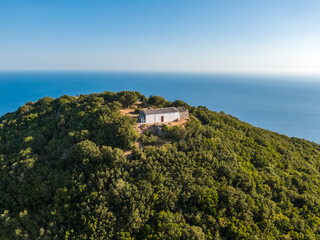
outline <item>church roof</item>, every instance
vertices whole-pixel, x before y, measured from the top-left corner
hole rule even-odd
[[[143,110],[142,112],[146,113],[144,114],[147,115],[163,114],[169,113],[171,113],[180,112],[174,107],[169,107],[167,108],[163,108],[151,109]]]
[[[177,107],[176,109],[180,112],[188,112],[188,110],[186,108],[182,107]]]

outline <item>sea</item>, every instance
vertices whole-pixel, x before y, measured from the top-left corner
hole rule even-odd
[[[131,90],[138,91],[147,96],[156,95],[162,96],[168,100],[173,101],[178,99],[184,101],[193,106],[205,106],[209,109],[217,112],[222,111],[250,124],[262,128],[277,132],[292,137],[303,138],[320,144],[320,76],[300,75],[296,76],[268,74],[212,74],[178,73],[122,72],[46,71],[13,71],[9,72],[0,72],[0,116],[10,112],[16,111],[18,107],[30,101],[36,101],[41,98],[47,96],[55,98],[65,94],[72,95],[88,94],[106,91],[114,91]]]

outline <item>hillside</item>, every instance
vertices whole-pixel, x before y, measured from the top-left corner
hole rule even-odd
[[[158,96],[146,97],[137,92],[125,92],[118,93],[106,92],[100,94],[82,95],[75,97],[65,96],[55,99],[46,97],[34,103],[29,102],[15,112],[4,115],[0,119],[0,239],[189,239],[320,239],[320,146],[305,140],[289,137],[254,127],[222,112],[213,112],[204,107],[192,107],[181,101],[170,102]],[[119,110],[133,105],[138,99],[155,107],[183,106],[189,109],[191,119],[184,126],[164,127],[165,134],[160,138],[147,131],[140,135],[134,130],[135,120],[131,117],[122,115]],[[135,145],[138,140],[147,145],[140,149]],[[132,149],[131,156],[124,156],[124,150]],[[159,146],[158,141],[166,142]]]

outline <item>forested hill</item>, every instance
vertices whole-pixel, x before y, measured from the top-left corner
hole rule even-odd
[[[297,139],[254,127],[222,112],[213,112],[204,107],[192,107],[181,101],[170,102],[158,96],[146,97],[137,92],[124,92],[115,93],[109,92],[73,97],[65,96],[55,99],[46,97],[34,103],[29,102],[13,113],[8,113],[0,118],[0,239],[230,239],[320,239],[320,146],[305,140]],[[121,115],[120,109],[134,105],[137,100],[154,107],[181,106],[189,108],[191,119],[183,126],[165,127],[161,138],[146,130],[141,136],[134,130],[135,118]],[[139,148],[135,145],[136,141],[143,141],[147,146]],[[156,142],[162,139],[167,143],[161,146]],[[132,149],[132,155],[123,155],[128,149]],[[138,112],[142,105],[135,105]]]

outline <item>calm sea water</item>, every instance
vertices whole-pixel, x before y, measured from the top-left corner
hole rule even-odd
[[[29,101],[35,101],[44,96],[58,97],[65,94],[72,95],[86,94],[90,93],[108,91],[134,90],[139,91],[145,95],[160,95],[169,100],[180,99],[194,106],[203,105],[214,111],[223,111],[255,126],[278,132],[290,136],[303,138],[320,143],[320,77],[301,77],[237,75],[225,75],[217,74],[213,75],[189,74],[125,73],[95,72],[0,72],[0,116],[8,112],[14,111],[21,105]]]

